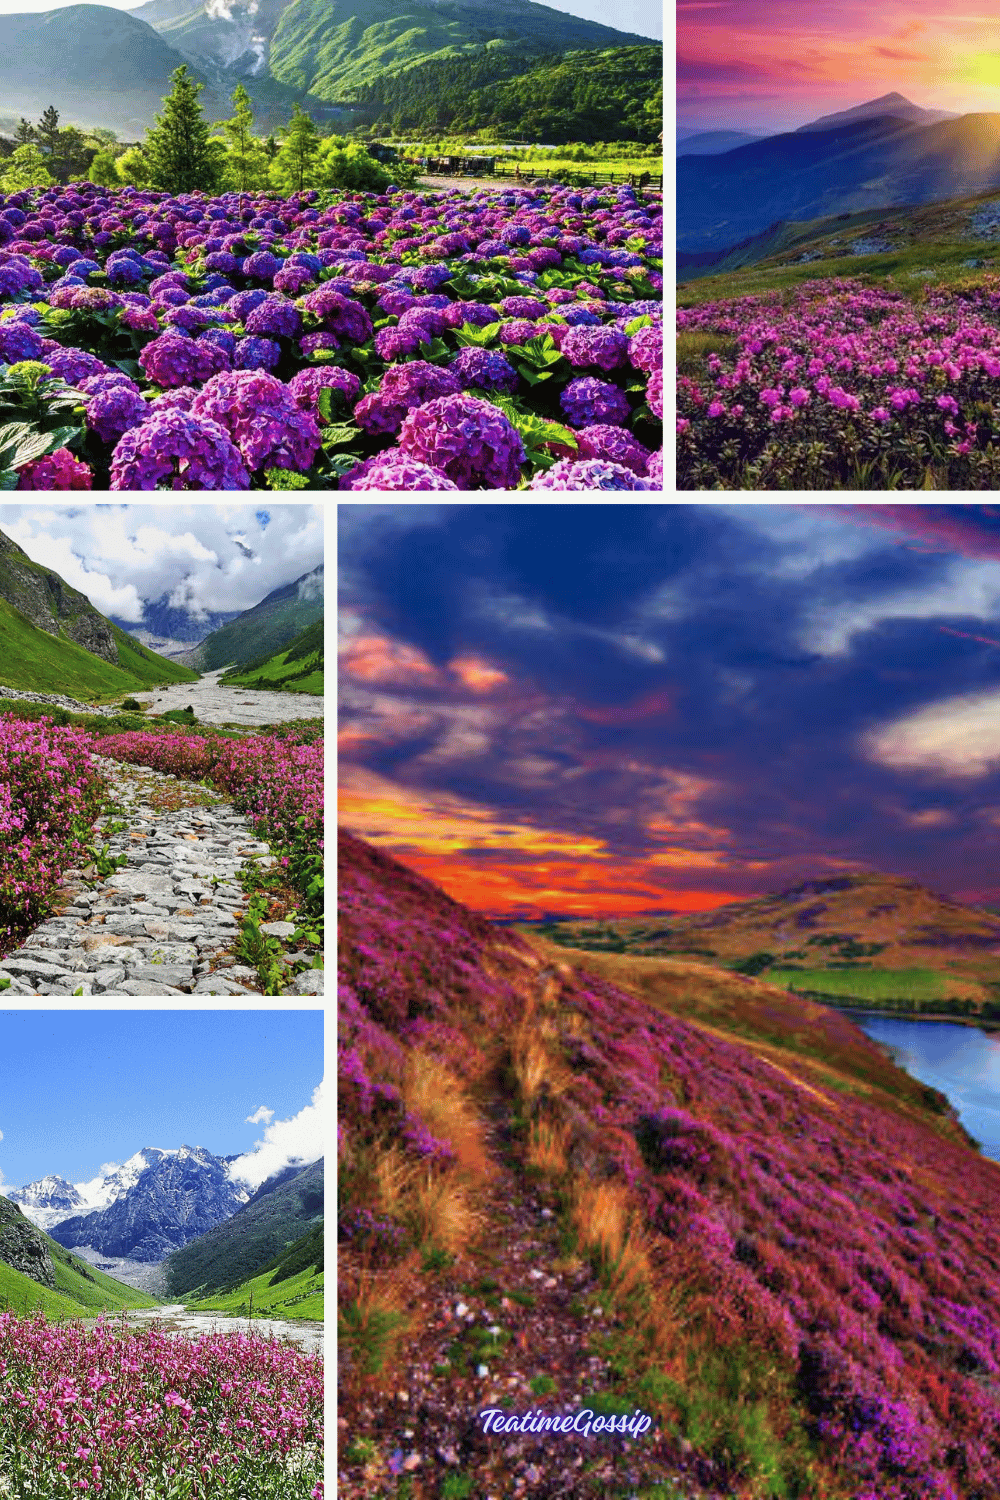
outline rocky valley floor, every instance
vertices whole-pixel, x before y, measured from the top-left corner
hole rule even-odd
[[[0,959],[0,978],[10,979],[9,996],[88,995],[252,995],[262,993],[255,969],[239,962],[232,951],[247,900],[239,880],[240,867],[252,858],[268,868],[276,858],[225,798],[203,786],[146,768],[97,757],[119,809],[115,821],[127,825],[115,833],[101,834],[108,818],[99,821],[94,837],[111,858],[124,855],[127,863],[101,880],[94,865],[68,872],[56,896],[57,913],[43,921],[19,948]],[[289,979],[286,995],[321,994],[323,971],[308,969]],[[290,937],[292,923],[264,924],[273,936]]]

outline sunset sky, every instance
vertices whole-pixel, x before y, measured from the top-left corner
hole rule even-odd
[[[440,882],[451,894],[490,914],[611,914],[705,908],[835,871],[871,869],[908,876],[961,899],[1000,902],[1000,507],[783,505],[341,505],[340,821]]]
[[[1000,19],[993,7],[964,0],[919,0],[905,4],[872,5],[866,0],[826,0],[805,7],[790,0],[680,0],[677,6],[678,118],[680,125],[699,129],[738,128],[768,132],[795,128],[821,115],[848,108],[896,90],[921,107],[965,112],[1000,112]]]

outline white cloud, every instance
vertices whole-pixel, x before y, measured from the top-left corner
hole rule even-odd
[[[269,503],[266,513],[244,504],[104,504],[92,505],[0,504],[0,528],[34,560],[56,571],[70,585],[84,594],[101,612],[137,625],[143,618],[143,602],[167,598],[200,619],[210,612],[243,611],[254,606],[275,589],[315,569],[323,560],[323,506]]]
[[[803,646],[824,655],[838,655],[848,651],[854,636],[892,619],[933,620],[973,618],[992,623],[1000,613],[1000,566],[997,562],[960,559],[948,564],[938,581],[896,593],[882,593],[868,599],[850,602],[820,603],[808,614],[804,623]]]
[[[230,1176],[253,1190],[271,1176],[286,1166],[298,1162],[305,1164],[317,1160],[324,1155],[324,1118],[323,1105],[324,1085],[322,1081],[314,1090],[310,1103],[291,1119],[268,1122],[262,1139],[255,1142],[254,1149],[235,1160],[230,1167]]]
[[[870,758],[893,769],[930,772],[950,777],[981,777],[1000,767],[1000,690],[944,699],[873,731],[864,738],[863,747]]]
[[[262,1124],[269,1125],[274,1117],[274,1111],[261,1104],[254,1113],[246,1117],[245,1123],[252,1124]]]

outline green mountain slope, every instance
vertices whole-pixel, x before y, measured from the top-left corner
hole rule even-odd
[[[290,1317],[322,1320],[324,1315],[324,1233],[321,1221],[257,1274],[228,1291],[189,1300],[188,1307],[237,1313],[260,1311],[274,1317]]]
[[[350,87],[375,81],[384,73],[401,71],[426,60],[477,51],[487,44],[532,53],[639,44],[649,39],[622,32],[525,0],[467,0],[463,3],[424,3],[420,0],[294,0],[283,12],[271,41],[269,64],[273,78],[327,100],[340,100]]]
[[[49,103],[80,126],[103,125],[136,137],[153,119],[169,86],[170,73],[185,60],[151,26],[127,13],[104,5],[72,5],[48,12],[0,15],[0,97],[9,110],[35,118]]]
[[[7,1306],[26,1313],[37,1309],[49,1316],[73,1316],[157,1305],[157,1299],[116,1281],[66,1250],[28,1220],[17,1205],[0,1196],[0,1307]]]
[[[263,661],[278,652],[286,650],[305,629],[323,616],[323,569],[321,564],[316,570],[274,590],[260,603],[210,634],[191,654],[190,658],[206,671],[232,665],[245,666],[252,662]]]
[[[493,45],[476,54],[426,62],[395,75],[383,76],[353,92],[356,100],[398,135],[440,129],[461,133],[494,128],[507,134],[553,142],[627,139],[653,142],[662,128],[662,47],[651,46],[586,50],[537,58]]]
[[[228,1219],[166,1259],[167,1286],[175,1297],[196,1291],[205,1295],[219,1291],[229,1292],[262,1271],[313,1227],[324,1213],[323,1160],[301,1169],[290,1169],[263,1185],[250,1201]]]
[[[119,653],[119,664],[112,664],[71,641],[54,637],[31,622],[0,596],[0,684],[25,691],[65,694],[78,699],[98,701],[117,697],[138,688],[197,680],[198,673],[156,655],[106,621]]]
[[[250,663],[244,668],[225,673],[219,682],[223,685],[281,690],[322,695],[324,689],[324,655],[323,622],[322,617],[303,631],[287,650]]]

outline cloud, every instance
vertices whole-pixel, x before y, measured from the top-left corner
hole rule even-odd
[[[994,690],[942,700],[869,734],[864,740],[864,747],[871,759],[898,771],[921,771],[961,778],[981,778],[1000,767],[1000,691]]]
[[[0,526],[33,560],[53,569],[72,587],[83,593],[100,612],[138,626],[144,619],[144,604],[165,598],[198,620],[213,612],[240,612],[256,605],[271,591],[316,568],[323,560],[323,506],[273,503],[266,513],[244,504],[102,504],[85,506],[45,504],[0,504]]]
[[[314,1090],[310,1103],[291,1119],[274,1121],[268,1119],[262,1140],[255,1142],[254,1149],[237,1158],[230,1166],[230,1176],[254,1190],[273,1175],[288,1165],[299,1163],[304,1165],[319,1159],[324,1153],[325,1127],[323,1104],[324,1086],[322,1081]],[[256,1113],[263,1115],[263,1108]]]
[[[246,1117],[245,1123],[250,1124],[262,1124],[269,1125],[274,1117],[274,1111],[261,1104],[254,1113]]]

